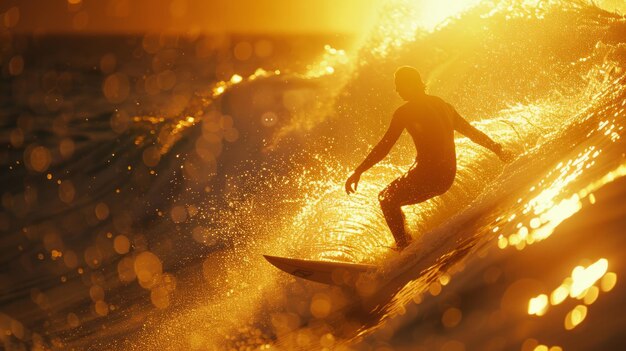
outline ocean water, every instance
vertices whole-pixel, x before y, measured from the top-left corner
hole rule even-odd
[[[378,24],[358,42],[334,37],[218,37],[157,35],[108,37],[5,36],[2,87],[2,183],[0,301],[3,348],[175,350],[271,349],[402,350],[583,350],[623,348],[622,261],[626,159],[623,137],[625,101],[624,18],[578,1],[494,1],[470,6],[437,26],[419,27],[409,2],[395,1],[383,7]],[[420,69],[430,92],[452,103],[467,119],[518,156],[508,165],[459,135],[457,141],[459,171],[451,191],[437,198],[405,209],[414,244],[399,256],[383,248],[393,242],[377,204],[377,192],[411,165],[416,154],[405,135],[387,159],[362,177],[358,193],[348,197],[342,189],[346,177],[383,133],[395,108],[401,103],[393,88],[393,70],[408,63]],[[381,269],[338,287],[328,287],[287,276],[264,261],[262,254],[376,264]]]

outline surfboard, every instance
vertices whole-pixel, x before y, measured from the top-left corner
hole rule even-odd
[[[279,269],[294,276],[304,279],[320,283],[331,285],[352,285],[359,275],[375,271],[378,267],[374,265],[341,262],[308,260],[265,255],[265,259],[270,263]]]

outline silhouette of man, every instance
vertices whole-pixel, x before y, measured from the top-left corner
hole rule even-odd
[[[379,193],[379,201],[386,221],[396,241],[396,245],[393,249],[399,251],[408,246],[411,240],[405,230],[405,219],[401,207],[406,205],[417,204],[444,193],[452,186],[456,172],[456,155],[454,137],[454,130],[458,131],[476,143],[491,150],[503,161],[508,162],[513,156],[501,146],[468,122],[449,104],[440,98],[425,94],[425,86],[418,71],[411,66],[404,66],[397,69],[395,76],[396,91],[406,102],[395,111],[388,129],[382,138],[346,181],[345,189],[348,194],[355,192],[361,175],[384,158],[398,139],[405,128],[411,136],[417,150],[416,161],[406,173],[393,181]]]

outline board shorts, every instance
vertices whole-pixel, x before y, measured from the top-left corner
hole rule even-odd
[[[453,184],[456,172],[455,168],[448,169],[440,167],[435,168],[433,167],[420,166],[416,162],[407,172],[387,185],[379,194],[379,201],[388,205],[397,206],[402,206],[420,203],[438,195],[445,193]]]

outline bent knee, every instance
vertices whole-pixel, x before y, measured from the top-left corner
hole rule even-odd
[[[387,188],[384,189],[378,193],[378,201],[381,202],[385,201],[387,190]]]
[[[393,194],[390,192],[388,188],[384,188],[378,195],[378,200],[380,204],[384,207],[393,205],[395,201]]]

